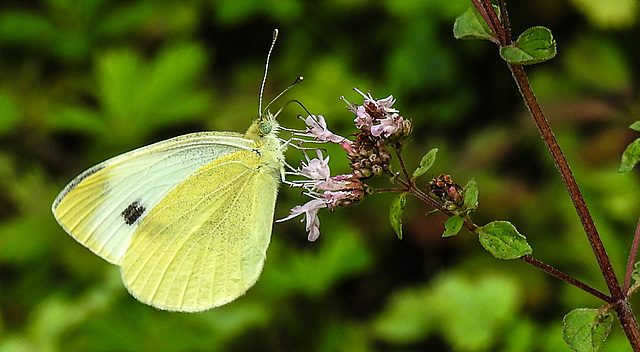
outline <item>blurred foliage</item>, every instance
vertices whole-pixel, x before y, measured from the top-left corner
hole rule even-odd
[[[307,242],[303,226],[294,221],[276,225],[262,279],[245,296],[224,307],[197,314],[167,313],[136,302],[120,283],[118,270],[80,246],[57,225],[49,210],[54,197],[75,174],[108,157],[165,138],[197,130],[244,131],[257,113],[259,84],[273,28],[282,30],[272,60],[265,95],[267,101],[301,74],[306,80],[273,105],[276,110],[288,99],[298,99],[313,113],[324,115],[333,131],[347,135],[353,117],[338,98],[360,99],[351,89],[354,85],[378,98],[393,94],[403,115],[414,119],[414,142],[405,150],[409,169],[417,167],[424,152],[438,146],[439,158],[423,179],[447,172],[462,184],[474,177],[479,189],[479,209],[473,216],[479,225],[498,219],[511,221],[533,246],[535,256],[602,290],[606,289],[572,205],[505,66],[492,43],[457,41],[452,36],[453,20],[470,6],[467,0],[331,0],[307,2],[301,0],[220,1],[9,0],[0,7],[0,351],[253,351],[257,350],[304,351],[567,351],[561,335],[561,318],[575,307],[599,307],[599,301],[522,263],[494,260],[465,229],[458,236],[442,239],[444,216],[423,217],[429,209],[409,197],[403,219],[404,239],[399,242],[386,216],[393,194],[371,197],[355,208],[321,214],[321,236],[316,243]],[[640,108],[638,61],[638,9],[636,0],[537,0],[508,3],[515,34],[537,24],[550,28],[559,45],[556,59],[528,69],[533,86],[575,174],[620,277],[640,210],[638,169],[626,174],[616,173],[622,151],[637,135],[626,127],[638,119]],[[292,205],[303,201],[294,190],[281,189],[275,217],[284,217]],[[616,324],[603,351],[627,351],[629,345]],[[278,118],[285,127],[302,128],[294,116],[303,110],[290,104]],[[347,170],[339,151],[331,159],[336,173]],[[292,149],[287,156],[293,166],[300,153]]]

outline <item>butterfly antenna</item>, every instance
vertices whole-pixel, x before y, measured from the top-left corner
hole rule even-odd
[[[269,50],[268,53],[265,66],[265,70],[260,90],[259,99],[259,110],[258,115],[261,115],[263,111],[262,108],[262,99],[265,85],[267,76],[270,59],[271,54],[276,42],[278,34],[278,29],[274,29],[272,42]]]
[[[297,103],[309,116],[313,116],[307,109],[300,101],[293,99],[295,100],[290,100],[285,103],[274,115],[274,117],[277,117],[280,113],[288,104],[293,103]],[[299,78],[294,84],[287,88],[287,90],[297,83],[302,80],[302,77],[299,77]],[[283,93],[287,91],[285,89],[285,91]]]
[[[294,86],[302,81],[303,81],[304,77],[300,76],[291,84],[280,93],[274,98],[266,105],[265,110],[267,110],[273,103],[290,89]],[[278,112],[278,114],[283,109],[281,108]],[[284,105],[286,106],[289,102],[288,102]]]

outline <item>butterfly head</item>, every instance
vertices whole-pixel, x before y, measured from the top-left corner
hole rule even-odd
[[[279,128],[279,125],[274,115],[267,111],[253,122],[245,134],[245,138],[250,139],[257,141],[267,136],[276,134]]]
[[[274,131],[274,123],[277,123],[275,119],[270,113],[267,113],[266,118],[261,118],[258,122],[258,130],[261,135],[267,135]]]

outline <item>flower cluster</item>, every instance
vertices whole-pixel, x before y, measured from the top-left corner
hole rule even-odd
[[[285,221],[303,214],[310,242],[316,240],[319,235],[319,226],[318,211],[323,208],[345,207],[361,200],[371,192],[368,186],[362,181],[373,176],[385,175],[393,177],[390,167],[391,154],[386,148],[400,149],[412,129],[412,122],[403,118],[393,106],[395,101],[391,95],[384,99],[376,100],[368,93],[366,95],[359,90],[354,89],[364,97],[364,103],[360,105],[347,102],[347,109],[355,113],[354,125],[359,131],[353,134],[353,140],[335,134],[330,131],[323,116],[310,115],[304,119],[307,128],[303,131],[294,132],[294,135],[307,138],[302,141],[310,142],[308,138],[317,143],[337,143],[344,149],[351,163],[352,173],[330,177],[329,157],[324,158],[320,150],[316,148],[317,158],[310,159],[302,147],[306,161],[300,162],[302,166],[286,174],[305,178],[286,182],[293,187],[304,188],[304,193],[312,199],[305,204],[296,206],[291,209],[290,215],[277,221]]]
[[[369,93],[365,94],[356,89],[354,89],[364,97],[364,103],[360,106],[347,102],[349,110],[356,114],[354,124],[360,131],[354,134],[355,140],[346,151],[351,163],[351,167],[358,178],[367,178],[384,174],[392,176],[389,165],[392,156],[386,146],[390,146],[400,150],[401,144],[411,132],[412,124],[410,120],[406,120],[400,115],[398,110],[392,107],[395,101],[391,95],[384,99],[374,100]]]
[[[306,179],[287,182],[292,186],[304,188],[304,193],[313,199],[303,205],[294,206],[291,210],[290,215],[277,221],[280,222],[289,220],[304,213],[306,222],[306,229],[308,232],[308,241],[315,241],[319,236],[319,220],[317,216],[318,211],[323,208],[327,208],[344,207],[363,199],[366,193],[366,185],[352,174],[341,175],[330,177],[330,169],[328,163],[329,159],[328,155],[324,160],[321,150],[316,150],[318,157],[310,160],[305,152],[306,163],[303,161],[301,167],[291,174],[308,178]]]

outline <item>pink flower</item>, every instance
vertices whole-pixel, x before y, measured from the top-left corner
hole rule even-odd
[[[355,112],[357,117],[354,119],[354,123],[356,127],[357,128],[363,130],[361,129],[366,129],[370,128],[373,124],[373,119],[366,111],[364,106],[357,106],[357,107],[354,112]]]
[[[317,215],[318,211],[322,208],[328,207],[326,201],[323,199],[313,199],[301,206],[299,205],[292,208],[290,212],[290,215],[282,219],[276,220],[276,222],[283,222],[291,219],[298,216],[298,215],[305,214],[304,220],[306,220],[306,225],[305,227],[308,232],[308,240],[314,242],[319,236],[319,219]]]
[[[297,176],[301,176],[307,178],[293,181],[284,181],[293,187],[299,187],[305,190],[303,193],[313,198],[303,205],[298,205],[292,208],[289,215],[283,219],[275,220],[279,222],[287,221],[302,214],[306,215],[302,221],[306,221],[306,226],[309,241],[315,241],[319,236],[319,224],[318,211],[323,208],[333,208],[339,206],[346,206],[362,199],[365,194],[363,184],[352,174],[340,175],[330,178],[329,157],[323,158],[322,150],[316,150],[317,158],[309,159],[305,152],[306,162],[302,162],[302,167],[295,171],[289,173]]]
[[[339,206],[341,201],[346,198],[348,197],[350,192],[344,191],[327,191],[323,194],[325,199],[324,200],[328,207],[332,208],[335,207]]]
[[[374,100],[369,91],[365,94],[355,87],[354,89],[364,97],[364,101],[362,105],[356,105],[347,102],[349,110],[356,114],[354,121],[355,127],[363,131],[370,131],[375,138],[383,135],[388,138],[392,134],[402,127],[403,118],[398,113],[399,111],[392,107],[396,100],[390,95],[384,99]]]
[[[376,137],[383,135],[386,139],[402,127],[403,119],[398,113],[394,113],[388,117],[384,119],[379,120],[380,124],[375,125],[371,127],[371,134]]]
[[[375,101],[376,105],[380,108],[381,108],[387,113],[395,113],[399,111],[391,107],[395,104],[396,99],[393,99],[393,95],[390,95],[386,98],[385,98]],[[369,96],[370,98],[370,93]]]
[[[322,153],[320,150],[316,150],[318,158],[315,158],[310,160],[306,154],[305,156],[307,163],[302,162],[302,167],[299,171],[300,175],[304,176],[312,180],[325,180],[329,178],[330,174],[330,169],[328,165],[329,160],[329,156],[325,159],[323,159]]]
[[[347,175],[339,175],[331,178],[327,180],[316,182],[314,188],[325,191],[332,191],[349,190],[358,189],[362,188],[362,183],[356,179],[354,180],[353,174],[349,174]]]
[[[363,105],[367,105],[372,101],[378,109],[382,110],[383,113],[396,113],[399,111],[391,107],[396,101],[391,94],[387,97],[382,99],[376,100],[372,97],[369,91],[366,95],[357,88],[354,88],[355,91],[362,95],[365,99]]]
[[[317,117],[313,115],[309,115],[308,117],[304,119],[305,123],[308,127],[305,133],[311,135],[316,140],[335,143],[341,143],[345,138],[335,134],[328,130],[326,122],[322,115],[318,115]]]

